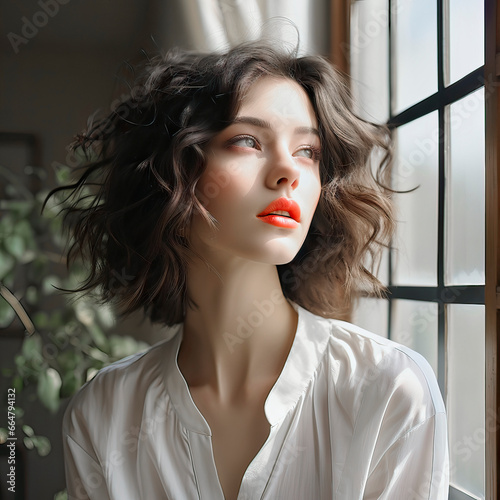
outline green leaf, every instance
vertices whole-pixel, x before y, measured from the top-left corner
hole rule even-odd
[[[21,259],[26,249],[25,242],[21,235],[15,234],[10,234],[5,240],[4,245],[7,251],[13,256],[18,259]]]
[[[26,363],[25,357],[19,354],[14,357],[15,365],[19,368],[25,367]]]
[[[36,252],[31,249],[27,247],[22,257],[22,258],[19,259],[19,263],[26,265],[27,264],[31,263],[37,256]],[[29,244],[29,242],[26,243]]]
[[[87,382],[91,380],[98,372],[99,371],[97,368],[93,367],[87,370],[86,379]]]
[[[72,372],[68,372],[63,375],[61,391],[60,392],[61,398],[69,397],[76,393],[77,390],[81,387],[82,383],[81,378],[73,370]]]
[[[2,297],[0,297],[0,328],[5,328],[11,324],[16,314],[14,310],[8,302]]]
[[[15,264],[15,259],[8,253],[0,249],[0,279],[2,279],[14,268]]]
[[[102,326],[106,328],[110,328],[116,324],[115,315],[111,306],[107,305],[97,307],[95,310],[98,318]]]
[[[95,347],[89,349],[89,355],[94,359],[105,363],[109,361],[109,359],[108,355],[99,349]]]
[[[22,428],[23,432],[27,435],[26,436],[30,437],[34,436],[34,432],[33,428],[28,425],[23,425]]]
[[[12,232],[15,224],[14,225],[14,220],[11,214],[7,213],[7,214],[3,216],[0,220],[0,236],[4,237]]]
[[[110,349],[111,351],[111,356],[113,360],[117,360],[144,350],[148,348],[148,346],[146,343],[138,341],[128,336],[120,336],[114,335],[109,338]]]
[[[26,291],[25,298],[26,296],[26,300],[29,304],[33,305],[37,303],[39,297],[37,288],[34,286],[29,286]]]
[[[79,321],[86,326],[90,326],[94,324],[96,314],[94,310],[90,307],[88,302],[84,300],[78,300],[75,304],[75,308],[74,308],[76,316]]]
[[[14,267],[6,273],[2,278],[0,275],[0,279],[3,283],[3,285],[9,289],[13,289],[14,287],[15,277],[16,271],[16,267]]]
[[[38,380],[37,393],[38,397],[45,407],[54,413],[58,410],[60,402],[59,394],[62,383],[59,373],[54,368],[48,368],[47,370],[41,373]]]
[[[53,500],[68,500],[68,498],[66,490],[62,491],[61,491],[55,494]]]
[[[57,357],[57,362],[62,372],[67,372],[75,370],[83,361],[82,353],[72,350],[67,350],[60,353]]]
[[[32,320],[38,330],[42,330],[48,327],[49,323],[49,317],[47,313],[43,312],[37,312],[32,318]]]
[[[88,325],[87,328],[91,336],[95,343],[99,348],[101,350],[105,352],[105,353],[109,352],[109,347],[108,340],[102,329],[98,325],[94,323],[95,324]]]
[[[64,325],[65,321],[63,317],[63,311],[58,310],[58,311],[53,312],[50,316],[49,323],[49,328],[56,331],[61,327]]]
[[[27,437],[24,437],[23,440],[23,442],[25,446],[28,450],[32,450],[34,448],[34,444],[31,438]]]
[[[21,352],[25,359],[29,361],[35,360],[39,361],[43,358],[42,353],[42,340],[39,334],[36,333],[31,336],[24,339]]]
[[[24,219],[19,221],[16,225],[14,229],[16,234],[22,237],[25,241],[29,241],[34,240],[34,234],[30,224],[26,219]]]
[[[33,371],[31,367],[31,364],[25,359],[23,355],[19,354],[14,357],[14,359],[17,369],[17,371],[19,375],[22,379],[26,378],[27,380],[32,374],[33,376]]]
[[[23,388],[23,378],[19,375],[15,375],[12,380],[12,385],[16,392],[21,392]]]
[[[0,428],[0,444],[4,444],[7,440],[8,434],[7,429],[3,428]]]
[[[51,450],[51,446],[50,442],[48,438],[44,436],[34,436],[31,438],[34,446],[39,456],[43,457],[48,455],[49,454]]]
[[[68,166],[58,163],[54,166],[54,167],[56,178],[59,185],[66,184],[71,180],[71,175],[72,171],[71,170]]]

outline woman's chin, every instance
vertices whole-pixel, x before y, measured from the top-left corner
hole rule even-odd
[[[253,255],[249,256],[250,259],[259,262],[272,265],[282,265],[290,263],[294,259],[298,252],[299,248],[280,247],[282,248],[266,248],[260,251],[253,252]]]

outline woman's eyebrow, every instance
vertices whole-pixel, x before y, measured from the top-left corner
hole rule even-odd
[[[245,123],[256,126],[262,128],[268,129],[272,129],[271,123],[265,120],[255,117],[244,116],[240,116],[235,118],[232,123],[234,124],[239,123]],[[318,136],[320,135],[318,129],[313,127],[302,126],[295,128],[294,133],[298,135],[311,134]]]

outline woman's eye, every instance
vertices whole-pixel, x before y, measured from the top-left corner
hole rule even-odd
[[[237,146],[251,148],[257,148],[257,141],[251,137],[242,137],[233,141],[232,144]]]
[[[302,156],[312,159],[314,155],[312,150],[309,148],[302,148],[304,149],[299,149],[295,155]]]
[[[309,159],[313,159],[315,160],[319,157],[319,153],[315,148],[309,147],[305,147],[300,149],[295,153],[295,156],[302,156]]]

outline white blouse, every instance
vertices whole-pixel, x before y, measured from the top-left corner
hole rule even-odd
[[[268,500],[380,499],[411,500],[448,498],[448,453],[445,409],[433,371],[422,356],[406,348],[347,322],[323,319],[295,305],[299,318],[295,339],[282,372],[266,399],[265,413],[270,425],[269,437],[244,473],[237,500],[263,499]],[[191,398],[188,386],[176,362],[183,332],[178,324],[172,338],[157,344],[144,353],[128,357],[101,370],[72,400],[66,412],[63,425],[67,486],[70,499],[115,500],[224,500],[213,457],[210,427]]]

